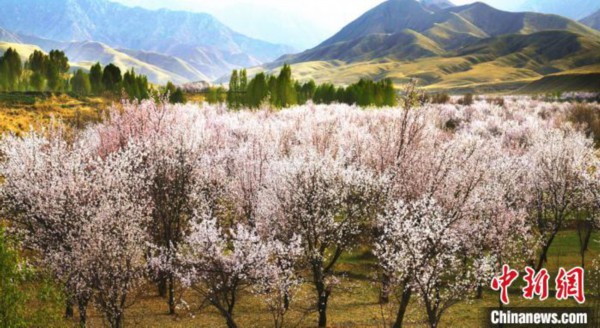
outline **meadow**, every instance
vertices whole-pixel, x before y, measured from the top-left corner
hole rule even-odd
[[[9,132],[20,133],[27,132],[30,128],[39,129],[47,125],[53,120],[59,120],[72,126],[81,128],[86,124],[90,122],[98,122],[103,118],[107,108],[111,101],[105,98],[100,97],[94,98],[79,98],[70,96],[66,94],[58,94],[38,92],[24,93],[16,92],[14,93],[0,93],[0,131],[3,133]]]
[[[25,300],[15,317],[39,317],[40,308],[52,313],[34,326],[62,327],[83,324],[89,327],[386,327],[398,321],[399,304],[408,306],[400,325],[407,327],[481,327],[483,308],[498,306],[498,292],[490,290],[489,282],[506,263],[522,272],[526,266],[549,270],[551,295],[547,301],[527,301],[521,296],[522,278],[510,288],[511,306],[580,306],[572,299],[556,301],[553,280],[561,266],[568,269],[581,265],[581,249],[585,246],[587,307],[597,306],[600,246],[596,232],[600,174],[594,134],[600,108],[597,103],[551,102],[524,97],[478,98],[469,103],[455,97],[442,104],[419,103],[418,97],[406,96],[398,107],[366,108],[337,104],[296,106],[288,109],[228,110],[225,105],[118,102],[107,110],[105,100],[49,95],[15,99],[2,95],[0,113],[4,135],[0,143],[2,216],[13,247],[36,273],[35,277],[16,285],[25,292],[35,291],[44,276],[61,296]],[[65,300],[73,308],[72,318],[62,319]],[[590,233],[589,244],[583,246],[578,233]]]

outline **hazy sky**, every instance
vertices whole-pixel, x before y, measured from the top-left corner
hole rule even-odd
[[[175,10],[186,10],[210,13],[235,30],[250,36],[272,42],[289,44],[300,49],[314,46],[340,30],[344,26],[371,8],[385,0],[112,0],[128,5],[140,6],[151,9],[164,8]],[[516,8],[523,0],[486,0],[487,3],[500,9],[509,10]],[[458,5],[475,2],[471,0],[455,0],[454,3]]]

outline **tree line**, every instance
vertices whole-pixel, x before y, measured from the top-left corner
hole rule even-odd
[[[124,91],[130,99],[147,99],[150,95],[147,77],[136,73],[133,69],[127,71],[123,74],[119,67],[111,63],[103,67],[100,63],[93,64],[88,73],[80,69],[71,74],[68,58],[62,50],[52,50],[47,54],[36,49],[23,64],[20,53],[10,47],[0,58],[0,91],[9,92],[19,91],[58,92],[71,92],[79,96],[98,95],[115,95],[120,96]]]
[[[318,85],[313,80],[303,83],[293,79],[291,67],[285,63],[278,76],[259,73],[249,80],[245,69],[232,71],[228,92],[221,88],[212,88],[208,90],[207,102],[212,103],[226,101],[229,107],[233,109],[248,108],[258,108],[265,104],[278,108],[283,108],[295,105],[302,105],[309,101],[319,104],[344,103],[351,105],[355,104],[361,106],[397,106],[396,92],[392,81],[388,79],[377,81],[361,79],[356,83],[346,86],[337,87],[330,83]]]

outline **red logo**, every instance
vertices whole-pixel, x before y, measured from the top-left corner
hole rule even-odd
[[[549,294],[548,287],[548,283],[550,276],[545,268],[541,270],[536,274],[535,270],[529,267],[525,267],[526,273],[523,279],[527,285],[523,289],[523,297],[530,300],[534,298],[537,295],[542,302],[547,299]]]
[[[580,304],[585,303],[584,286],[584,268],[577,267],[567,271],[563,268],[559,269],[558,275],[555,280],[556,284],[556,300],[565,300],[572,298]],[[526,285],[522,290],[524,298],[531,300],[538,296],[541,301],[547,300],[549,293],[549,287],[548,287],[550,276],[547,269],[543,269],[536,273],[534,269],[527,267],[525,269],[526,273],[523,279]],[[519,276],[518,271],[512,269],[507,265],[503,265],[501,275],[492,279],[491,284],[491,290],[500,291],[500,299],[503,304],[509,304],[508,289],[511,285]]]
[[[500,299],[503,304],[509,304],[508,291],[508,287],[518,278],[519,274],[516,270],[512,270],[508,265],[503,265],[503,272],[501,276],[493,278],[491,284],[491,288],[496,291],[500,290]]]
[[[585,302],[584,287],[584,271],[582,267],[577,267],[565,272],[566,269],[560,268],[558,275],[556,279],[556,298],[559,300],[565,300],[569,298],[569,297],[573,297],[578,303],[582,304]]]

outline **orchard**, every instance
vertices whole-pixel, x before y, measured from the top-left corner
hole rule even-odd
[[[548,251],[560,232],[584,222],[593,230],[600,201],[600,165],[592,135],[571,117],[577,105],[600,111],[600,105],[542,101],[513,96],[499,104],[476,99],[473,104],[424,104],[376,109],[341,105],[304,105],[282,110],[230,111],[219,105],[173,105],[156,101],[126,102],[114,107],[105,121],[74,131],[56,122],[41,131],[31,131],[21,136],[7,134],[0,140],[0,188],[1,216],[6,220],[7,234],[16,237],[31,266],[46,272],[65,295],[66,312],[77,315],[82,326],[87,325],[89,308],[102,315],[108,327],[123,327],[127,310],[143,286],[153,285],[164,300],[164,311],[172,315],[182,311],[180,292],[215,309],[227,327],[242,327],[235,315],[241,297],[256,297],[271,314],[273,327],[295,326],[286,318],[302,288],[309,288],[315,321],[302,324],[327,328],[330,302],[345,282],[337,273],[341,257],[357,249],[367,249],[377,264],[376,278],[381,289],[380,302],[394,302],[397,310],[389,324],[401,328],[408,308],[418,306],[429,327],[438,327],[448,309],[461,302],[477,298],[504,266],[542,268],[548,263]]]

